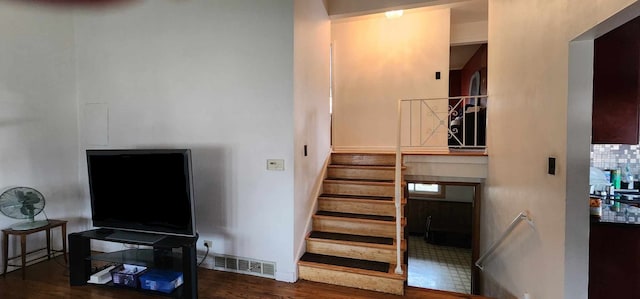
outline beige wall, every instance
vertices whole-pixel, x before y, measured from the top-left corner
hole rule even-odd
[[[403,155],[403,164],[407,167],[404,173],[405,177],[410,177],[426,179],[428,178],[438,181],[472,181],[476,182],[487,178],[487,172],[488,156],[461,156],[439,155]]]
[[[498,298],[521,298],[526,291],[534,298],[586,298],[587,272],[574,271],[574,266],[588,263],[586,253],[565,252],[565,248],[583,248],[588,245],[588,214],[584,213],[584,219],[568,218],[566,207],[580,210],[579,206],[567,205],[567,180],[567,160],[582,160],[588,164],[588,149],[577,156],[567,151],[569,63],[569,44],[576,37],[635,1],[626,0],[606,1],[565,0],[561,1],[489,1],[488,93],[491,99],[491,107],[488,111],[488,142],[489,154],[488,175],[483,203],[481,236],[483,252],[497,238],[520,211],[529,210],[536,225],[534,231],[524,224],[518,227],[506,241],[485,263],[484,278],[484,294]],[[549,156],[557,157],[557,175],[547,175],[547,160]],[[589,140],[588,134],[580,140]],[[585,225],[574,226],[575,221]],[[582,238],[572,238],[578,233]],[[585,199],[584,211],[588,210]],[[591,105],[586,99],[584,105]]]
[[[488,21],[476,21],[478,22],[473,22],[454,24],[451,25],[451,36],[450,41],[451,45],[457,45],[476,44],[483,43],[487,42],[488,34],[487,30],[488,26]]]
[[[391,149],[395,146],[397,103],[398,99],[444,97],[448,95],[448,85],[450,22],[450,9],[433,10],[415,9],[405,11],[404,16],[394,19],[387,19],[381,14],[337,20],[332,23],[332,35],[334,54],[333,143],[334,149]],[[441,72],[441,80],[435,80],[435,71]]]

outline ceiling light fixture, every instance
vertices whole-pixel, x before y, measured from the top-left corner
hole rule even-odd
[[[385,12],[385,14],[386,18],[390,19],[397,18],[401,17],[403,14],[403,10],[391,10],[393,11],[389,11]]]

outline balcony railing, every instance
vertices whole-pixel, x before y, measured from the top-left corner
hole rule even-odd
[[[471,96],[424,99],[408,99],[400,100],[398,110],[400,146],[407,149],[423,148],[427,150],[472,149],[484,149],[486,145],[487,95]]]

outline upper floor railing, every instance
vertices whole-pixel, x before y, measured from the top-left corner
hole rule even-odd
[[[486,149],[487,95],[479,96],[467,96],[443,98],[417,99],[407,99],[399,100],[398,113],[399,127],[397,132],[400,138],[400,146],[406,149],[411,148],[423,148],[427,150],[470,149]]]

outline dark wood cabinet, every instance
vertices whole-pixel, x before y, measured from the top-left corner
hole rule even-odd
[[[589,299],[630,298],[640,298],[640,262],[640,258],[637,253],[640,252],[640,225],[592,222],[590,231],[589,250],[589,276],[588,295]]]
[[[405,231],[413,235],[420,235],[424,234],[425,230],[425,226],[426,220],[427,215],[425,206],[427,205],[426,203],[422,204],[424,200],[416,199],[408,199],[407,205],[405,207],[405,212],[407,220],[407,224],[405,228]]]
[[[640,16],[595,39],[594,44],[593,108],[592,121],[592,144],[639,144],[640,115]]]

